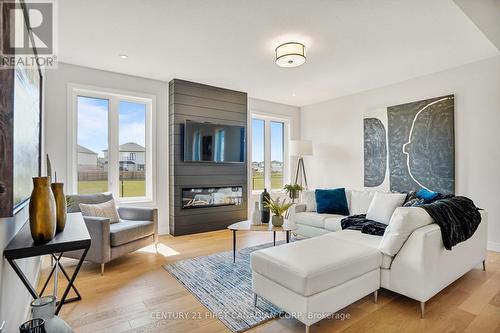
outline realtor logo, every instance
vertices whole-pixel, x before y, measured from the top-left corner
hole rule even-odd
[[[56,59],[55,52],[55,2],[51,0],[18,0],[14,1],[4,0],[0,0],[2,6],[1,11],[1,36],[2,43],[1,47],[2,55],[2,65],[7,66],[13,66],[21,61],[25,66],[29,66],[34,62],[41,66],[46,66],[53,67]]]

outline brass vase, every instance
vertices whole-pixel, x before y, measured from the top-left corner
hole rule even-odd
[[[55,199],[56,207],[56,232],[58,233],[64,230],[66,222],[67,216],[67,211],[66,198],[64,192],[64,183],[52,183],[51,188]]]
[[[56,203],[50,184],[50,177],[33,177],[33,189],[30,200],[29,207],[29,212],[30,214],[29,219],[32,238],[37,243],[42,243],[50,241],[54,238],[56,230]]]

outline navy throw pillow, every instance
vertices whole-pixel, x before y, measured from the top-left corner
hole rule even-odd
[[[431,191],[423,188],[422,189],[418,191],[416,195],[418,199],[423,199],[425,203],[429,203],[434,201],[438,199],[440,197],[440,193]]]
[[[324,213],[344,215],[349,215],[348,205],[344,188],[340,188],[336,189],[318,189],[315,191],[315,195],[317,206],[317,213]]]

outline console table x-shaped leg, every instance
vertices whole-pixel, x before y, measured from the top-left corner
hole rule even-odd
[[[60,269],[68,282],[68,284],[61,299],[57,303],[57,307],[55,312],[56,316],[59,312],[63,304],[81,300],[82,298],[80,294],[74,285],[74,281],[83,263],[89,249],[85,248],[83,253],[71,277],[68,274],[60,262],[60,260],[64,253],[60,253],[56,256],[53,252],[51,255],[55,262],[47,279],[44,284],[40,294],[38,294],[25,275],[18,266],[14,259],[7,258],[9,263],[22,282],[34,299],[42,297],[49,281],[57,270]],[[77,296],[69,299],[66,299],[71,288],[73,289]],[[55,294],[57,291],[57,274],[56,272],[55,281]]]

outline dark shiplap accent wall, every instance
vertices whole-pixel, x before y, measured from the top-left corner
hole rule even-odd
[[[169,177],[170,183],[169,194],[169,224],[170,232],[173,236],[223,229],[235,222],[247,219],[247,163],[207,163],[183,162],[183,135],[185,120],[242,126],[246,129],[247,119],[247,97],[246,93],[175,79],[169,83],[169,146],[170,150],[169,163]],[[221,187],[223,186],[243,186],[243,204],[239,206],[231,206],[211,207],[182,210],[181,188],[202,187]],[[247,152],[248,133],[245,148]]]

